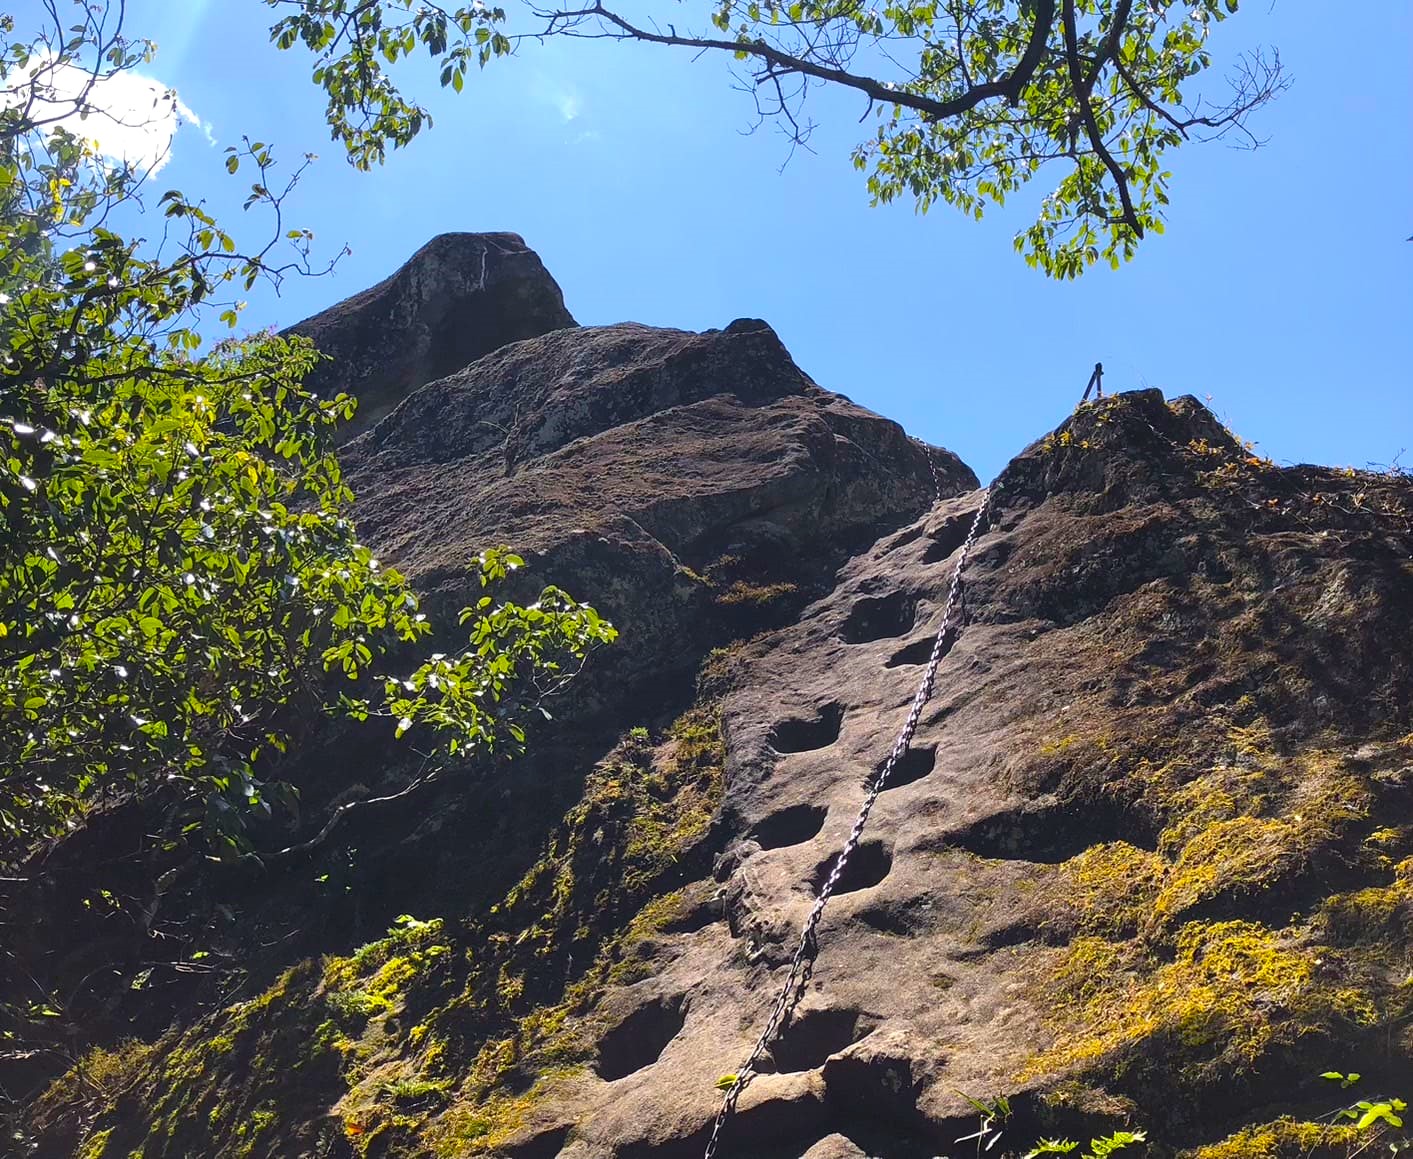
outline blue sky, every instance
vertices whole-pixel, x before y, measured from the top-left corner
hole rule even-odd
[[[438,231],[513,230],[539,252],[581,323],[630,320],[695,329],[723,326],[740,315],[766,318],[815,380],[958,452],[985,478],[1065,416],[1100,358],[1111,390],[1148,386],[1205,397],[1224,420],[1278,462],[1388,463],[1406,446],[1403,465],[1413,467],[1413,178],[1409,123],[1413,104],[1413,5],[1375,0],[1350,19],[1330,19],[1344,9],[1294,0],[1251,0],[1219,31],[1219,52],[1274,43],[1296,83],[1256,124],[1269,143],[1255,152],[1202,144],[1177,152],[1169,227],[1117,273],[1098,267],[1077,282],[1055,283],[1025,266],[1009,244],[1024,211],[994,212],[980,225],[943,207],[919,217],[908,204],[873,209],[847,154],[862,132],[860,103],[847,94],[814,93],[815,152],[794,154],[769,126],[750,135],[750,99],[732,90],[724,62],[646,46],[576,43],[533,46],[471,78],[460,98],[438,91],[429,72],[407,77],[433,108],[436,126],[371,174],[352,171],[329,140],[304,55],[276,53],[267,43],[268,10],[254,0],[133,0],[129,28],[160,43],[152,73],[175,87],[211,132],[185,127],[156,185],[207,195],[229,225],[238,218],[239,184],[223,175],[221,147],[244,134],[274,143],[284,157],[321,153],[289,210],[289,222],[313,228],[327,253],[352,245],[333,277],[288,282],[282,295],[252,298],[249,325],[288,324],[387,275]]]

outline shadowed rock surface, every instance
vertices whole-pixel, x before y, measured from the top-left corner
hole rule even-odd
[[[445,608],[464,599],[467,553],[504,539],[528,556],[531,586],[551,579],[598,606],[623,627],[623,642],[595,662],[575,703],[521,765],[476,779],[359,839],[356,870],[329,857],[296,875],[244,885],[238,922],[205,932],[226,973],[174,993],[141,1042],[125,1042],[121,1016],[141,1004],[136,956],[89,1024],[85,1065],[56,1079],[19,1120],[35,1154],[142,1157],[273,1155],[662,1159],[701,1154],[721,1092],[760,1030],[816,889],[907,712],[979,493],[962,463],[939,452],[944,498],[935,501],[925,455],[893,425],[814,385],[762,322],[699,334],[626,326],[564,330],[513,344],[417,391],[345,451],[366,537]],[[1413,1059],[1413,488],[1407,479],[1258,461],[1196,401],[1146,390],[1088,405],[1006,467],[966,574],[965,609],[909,757],[875,808],[859,857],[824,919],[813,974],[793,1021],[742,1098],[720,1154],[785,1159],[940,1156],[978,1127],[972,1100],[1007,1096],[1014,1113],[996,1154],[1022,1153],[1040,1138],[1144,1127],[1158,1156],[1342,1156],[1361,1141],[1327,1117],[1344,1100],[1319,1072],[1361,1070],[1363,1095],[1407,1095]],[[318,874],[346,874],[357,901],[307,885]],[[309,771],[320,785],[349,773],[338,762]]]
[[[289,328],[289,332],[310,338],[331,360],[317,367],[308,382],[323,393],[347,392],[359,400],[358,412],[346,432],[347,436],[370,427],[416,387],[453,372],[508,343],[577,325],[565,306],[559,286],[519,235],[511,233],[450,233],[437,236],[385,281]]]

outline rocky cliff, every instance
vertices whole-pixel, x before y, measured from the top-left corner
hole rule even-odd
[[[347,392],[359,400],[359,411],[345,433],[352,434],[372,426],[413,388],[464,368],[468,363],[509,343],[575,325],[556,283],[520,236],[512,233],[457,233],[436,236],[390,278],[290,328],[290,333],[309,338],[328,358],[310,377],[311,384],[325,393]]]
[[[344,449],[365,535],[445,608],[463,599],[467,556],[499,540],[523,550],[532,584],[553,579],[607,612],[624,632],[522,763],[477,773],[286,874],[190,886],[179,899],[184,934],[172,944],[102,924],[59,879],[83,857],[59,858],[24,958],[39,970],[93,938],[105,981],[73,988],[89,1019],[66,1074],[29,1076],[15,1146],[49,1156],[512,1156],[518,1159],[670,1159],[701,1154],[721,1091],[759,1032],[811,901],[905,715],[928,654],[959,547],[982,496],[964,464],[812,382],[761,321],[697,335],[630,325],[570,329],[566,320],[449,366],[443,359],[380,378],[402,400]],[[1194,400],[1145,391],[1090,404],[1013,460],[999,478],[965,577],[965,617],[947,641],[936,692],[823,922],[811,978],[795,1015],[728,1127],[721,1154],[785,1159],[958,1154],[990,1105],[996,1154],[1025,1151],[1040,1137],[1145,1128],[1156,1156],[1345,1156],[1372,1138],[1328,1114],[1356,1096],[1413,1093],[1413,488],[1407,479],[1260,461]],[[402,772],[388,748],[333,742],[308,756],[308,800],[395,783]],[[377,290],[341,350],[405,323]],[[448,279],[481,282],[465,313],[516,314],[474,270]],[[1353,1093],[1319,1076],[1330,1069],[1363,1075]],[[461,349],[430,325],[427,348]]]

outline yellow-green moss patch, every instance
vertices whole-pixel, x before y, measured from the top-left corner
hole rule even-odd
[[[737,580],[715,597],[715,603],[727,607],[752,606],[762,607],[770,605],[797,593],[799,589],[797,584],[784,582],[769,584],[752,584],[741,580]]]
[[[1058,892],[1066,911],[1075,914],[1077,927],[1085,933],[1118,936],[1134,932],[1150,917],[1166,871],[1166,864],[1160,856],[1121,841],[1093,846],[1062,865],[1059,877]]]
[[[1182,1153],[1182,1159],[1346,1159],[1366,1140],[1351,1126],[1338,1126],[1297,1121],[1290,1118],[1282,1118],[1273,1122],[1246,1128],[1222,1141]]]
[[[529,1091],[520,1095],[496,1093],[476,1103],[459,1105],[449,1110],[429,1132],[428,1139],[435,1155],[449,1159],[460,1156],[486,1154],[503,1148],[527,1127],[535,1107],[580,1073],[579,1068],[558,1068],[545,1072]]]
[[[1392,882],[1331,896],[1324,901],[1320,915],[1328,935],[1335,944],[1344,946],[1376,942],[1396,958],[1413,940],[1413,857],[1397,864]]]
[[[1369,1022],[1375,1016],[1367,998],[1354,989],[1333,989],[1317,981],[1320,954],[1302,944],[1296,931],[1276,931],[1255,923],[1234,921],[1186,924],[1177,934],[1174,960],[1155,967],[1137,943],[1116,944],[1092,937],[1080,937],[1064,952],[1046,996],[1058,1042],[1031,1062],[1024,1073],[1033,1076],[1119,1060],[1131,1047],[1161,1039],[1188,1081],[1198,1080],[1216,1068],[1228,1076],[1249,1070],[1277,1037],[1287,1041],[1333,1017]]]
[[[1308,856],[1308,843],[1299,825],[1280,819],[1242,816],[1214,822],[1192,833],[1165,879],[1162,889],[1153,903],[1153,914],[1160,920],[1170,920],[1218,896],[1254,892],[1286,876]]]
[[[348,957],[331,957],[324,961],[321,995],[326,1006],[344,1022],[354,1022],[401,1009],[407,987],[451,952],[443,938],[442,920],[420,921],[408,915],[402,915],[386,937],[364,945]]]
[[[81,1145],[74,1159],[105,1159],[110,1141],[114,1132],[112,1127],[95,1133],[87,1138]]]

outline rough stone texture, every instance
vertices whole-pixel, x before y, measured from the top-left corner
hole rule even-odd
[[[1413,603],[1409,484],[1256,464],[1195,400],[1144,392],[1090,409],[1007,468],[968,575],[969,624],[950,650],[913,747],[928,758],[881,796],[860,852],[861,871],[845,880],[824,921],[814,977],[771,1073],[748,1088],[726,1154],[798,1156],[861,1145],[874,1155],[934,1155],[977,1125],[967,1099],[1006,1094],[1033,1130],[1138,1122],[1182,1143],[1209,1141],[1242,1124],[1321,1105],[1320,1060],[1362,1048],[1358,1020],[1304,1026],[1298,1001],[1258,995],[1277,1031],[1257,1070],[1209,1074],[1223,1035],[1168,1051],[1162,1031],[1135,1032],[1150,1073],[1101,1052],[1086,1065],[1033,1066],[1067,1034],[1064,1010],[1047,1009],[1044,982],[1078,934],[1104,928],[1068,874],[1083,854],[1122,839],[1144,850],[1183,821],[1144,762],[1225,769],[1244,726],[1259,721],[1270,748],[1235,760],[1291,767],[1293,780],[1274,779],[1258,815],[1301,819],[1302,755],[1318,751],[1355,775],[1340,791],[1369,794],[1370,813],[1343,830],[1333,821],[1292,861],[1254,879],[1231,865],[1181,921],[1146,931],[1159,945],[1200,917],[1280,928],[1330,966],[1330,981],[1370,968],[1369,986],[1408,1014],[1376,963],[1408,953],[1411,893],[1393,885],[1389,955],[1358,966],[1326,924],[1332,895],[1409,880],[1413,864],[1375,855],[1355,871],[1349,846],[1377,823],[1397,828],[1407,857],[1413,765],[1408,739]],[[566,1156],[692,1155],[720,1097],[703,1079],[734,1070],[764,1019],[813,892],[850,828],[866,782],[905,718],[959,544],[979,500],[973,494],[942,502],[924,519],[859,553],[797,623],[750,644],[726,707],[728,847],[715,872],[724,920],[658,942],[651,976],[628,989],[640,1004],[691,999],[682,1028],[649,1065],[609,1083],[588,1079],[577,1095],[601,1100],[568,1127]],[[1413,1040],[1383,1054],[1382,1075],[1407,1074]],[[1120,901],[1141,884],[1122,875],[1106,884]],[[1341,868],[1339,880],[1310,875],[1305,859]],[[1076,1089],[1047,1104],[1041,1096],[1078,1077]]]
[[[623,640],[605,660],[619,681],[660,683],[694,670],[704,650],[750,614],[770,615],[769,603],[796,608],[829,581],[848,552],[926,507],[934,490],[926,452],[897,426],[816,385],[799,369],[766,323],[744,319],[703,335],[629,325],[563,330],[501,349],[456,374],[424,387],[348,448],[345,457],[362,531],[443,608],[453,608],[472,595],[465,564],[481,549],[505,541],[528,559],[525,588],[547,581],[593,595],[595,605],[623,626]],[[934,454],[947,494],[976,486],[975,475],[948,451]]]
[[[554,579],[622,621],[625,640],[586,677],[593,690],[519,768],[358,834],[356,872],[335,857],[236,894],[243,917],[215,946],[237,969],[262,963],[259,982],[167,1000],[173,1029],[152,1051],[118,1047],[98,1096],[74,1075],[58,1081],[23,1120],[39,1155],[71,1155],[108,1129],[100,1155],[494,1155],[517,1159],[677,1159],[701,1154],[721,1093],[761,1028],[813,897],[906,713],[931,646],[959,546],[981,499],[969,470],[943,453],[945,498],[933,503],[925,456],[897,427],[813,385],[761,322],[698,335],[628,326],[558,332],[502,349],[415,393],[346,450],[366,535],[445,607],[465,598],[464,559],[502,538],[528,553],[532,584]],[[1368,1094],[1406,1094],[1413,1044],[1413,489],[1407,479],[1259,462],[1196,401],[1144,391],[1087,406],[1007,466],[966,574],[964,621],[948,640],[934,696],[823,922],[813,973],[789,1027],[744,1095],[721,1154],[759,1159],[917,1159],[958,1152],[979,1124],[973,1100],[1007,1096],[1014,1111],[997,1154],[1020,1154],[1039,1138],[1145,1127],[1162,1149],[1213,1159],[1344,1154],[1314,1120],[1332,1106],[1323,1069],[1361,1069]],[[434,955],[399,935],[349,954],[403,912],[448,918]],[[1276,1143],[1201,1150],[1263,1123]],[[320,872],[352,882],[345,900],[307,885]],[[111,1047],[123,1030],[96,1013],[88,1034]],[[122,974],[112,1003],[135,1005]]]
[[[289,332],[310,338],[332,360],[315,369],[308,383],[323,393],[347,392],[359,399],[359,409],[347,435],[369,428],[416,387],[454,372],[503,345],[577,325],[564,304],[560,288],[519,235],[511,233],[449,233],[434,238],[388,279],[290,328]]]
[[[805,1153],[802,1159],[863,1159],[865,1153],[843,1135],[834,1134],[823,1138]]]

